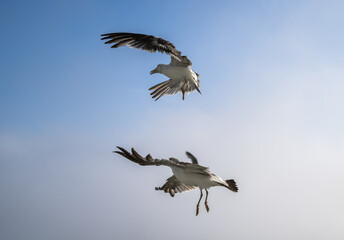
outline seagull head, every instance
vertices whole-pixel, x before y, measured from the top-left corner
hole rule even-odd
[[[162,66],[160,63],[157,67],[150,72],[151,75],[156,73],[160,73],[161,71]]]

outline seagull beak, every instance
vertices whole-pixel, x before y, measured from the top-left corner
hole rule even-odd
[[[157,73],[157,69],[156,68],[154,69],[150,72],[151,75]]]

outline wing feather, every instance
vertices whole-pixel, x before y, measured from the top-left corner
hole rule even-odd
[[[171,176],[171,177],[167,179],[165,184],[161,187],[156,187],[155,190],[162,190],[165,192],[170,194],[172,198],[173,196],[174,198],[175,193],[182,193],[182,192],[194,190],[197,187],[187,185],[183,183],[180,182],[175,176]]]
[[[164,39],[150,35],[131,33],[119,32],[121,33],[112,33],[102,34],[101,40],[107,40],[104,44],[113,44],[110,48],[115,48],[125,46],[127,46],[151,52],[155,52],[157,51],[161,53],[165,53],[171,56],[171,63],[173,62],[174,65],[188,66],[192,65],[191,61],[185,56],[181,56],[181,52],[176,49],[174,45],[170,42]]]
[[[196,157],[189,152],[187,150],[186,154],[188,158],[190,158],[193,164],[198,164],[198,161]]]
[[[182,92],[182,88],[186,94],[194,90],[200,91],[199,90],[197,85],[191,83],[191,84],[184,86],[184,81],[180,81],[179,79],[170,79],[166,81],[153,86],[154,87],[149,88],[150,91],[153,91],[150,94],[155,101],[157,100],[164,95],[168,95],[177,94],[178,92]]]
[[[131,161],[143,166],[150,166],[148,165],[154,166],[158,166],[163,165],[171,167],[175,166],[183,168],[187,167],[191,163],[181,162],[176,158],[162,159],[154,159],[149,153],[146,157],[142,157],[134,148],[131,149],[131,153],[123,148],[121,147],[116,147],[121,151],[112,151],[126,158]]]
[[[131,149],[131,153],[124,149],[125,148],[117,147],[120,151],[112,151],[115,153],[119,154],[124,157],[131,161],[143,166],[147,166],[149,165],[158,166],[162,165],[169,166],[169,167],[178,165],[179,164],[172,161],[164,159],[153,159],[149,153],[146,157],[142,157],[139,153],[138,154],[134,148]]]
[[[192,62],[189,60],[187,56],[180,56],[180,60],[177,59],[173,57],[171,57],[171,60],[170,65],[179,66],[183,66],[185,67],[192,66]]]

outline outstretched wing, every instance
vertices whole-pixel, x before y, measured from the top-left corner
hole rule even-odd
[[[112,33],[102,34],[101,40],[107,40],[104,44],[113,44],[110,48],[115,48],[123,46],[127,46],[151,52],[155,52],[157,51],[161,53],[165,53],[176,59],[180,63],[189,64],[190,60],[185,56],[181,56],[181,52],[176,49],[174,45],[170,42],[161,38],[150,35],[131,33],[126,33],[120,32],[122,33]]]
[[[173,159],[153,159],[149,153],[146,157],[143,157],[134,150],[134,148],[131,149],[131,153],[124,149],[125,148],[117,147],[120,151],[112,151],[115,153],[119,154],[128,159],[131,161],[143,166],[147,166],[149,165],[154,166],[158,166],[163,165],[171,167],[174,166],[184,167],[184,164],[176,159],[172,158]]]
[[[186,154],[188,158],[190,158],[193,164],[198,164],[198,161],[196,157],[190,153],[191,152],[186,151]]]
[[[194,90],[195,90],[199,91],[199,87],[194,84],[189,84],[185,86],[185,82],[178,79],[170,79],[166,81],[153,86],[149,90],[153,91],[149,94],[153,96],[151,97],[156,101],[161,97],[164,95],[170,95],[175,94],[182,91],[183,88],[184,93],[188,93]]]
[[[155,190],[162,190],[166,193],[168,193],[172,196],[170,197],[174,197],[175,193],[181,193],[185,191],[190,191],[195,189],[197,187],[187,185],[183,183],[180,182],[175,176],[171,176],[171,177],[167,179],[165,184],[161,187],[156,187]]]

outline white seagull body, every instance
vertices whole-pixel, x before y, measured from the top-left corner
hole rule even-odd
[[[199,212],[199,205],[203,195],[202,190],[205,189],[206,193],[205,206],[207,211],[209,211],[209,207],[207,203],[208,193],[208,188],[216,186],[221,186],[225,187],[234,192],[237,192],[238,190],[236,183],[233,179],[228,180],[224,180],[221,178],[210,172],[208,168],[198,164],[198,160],[190,153],[186,152],[187,156],[192,160],[193,163],[181,162],[177,159],[173,158],[165,159],[153,159],[149,153],[145,158],[140,155],[132,148],[131,153],[120,147],[118,147],[119,151],[113,151],[134,162],[144,166],[149,165],[153,165],[158,166],[162,165],[167,166],[171,168],[174,175],[167,179],[165,184],[161,187],[154,188],[157,190],[162,190],[169,193],[174,198],[175,193],[193,190],[197,187],[200,189],[200,197],[196,207],[196,216]]]
[[[191,69],[192,63],[186,56],[181,56],[181,52],[177,50],[173,44],[161,38],[150,35],[131,33],[110,33],[106,34],[102,34],[103,38],[100,40],[107,40],[104,44],[114,44],[111,48],[115,48],[123,46],[127,46],[151,52],[155,52],[158,51],[170,55],[171,59],[170,64],[159,64],[155,69],[150,72],[151,74],[160,73],[170,78],[169,80],[158,84],[150,88],[152,97],[157,100],[164,95],[169,95],[181,92],[184,100],[185,94],[195,90],[201,93],[199,89],[200,87],[199,75]]]

